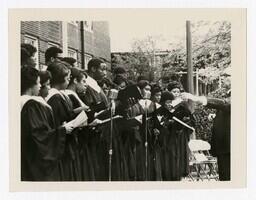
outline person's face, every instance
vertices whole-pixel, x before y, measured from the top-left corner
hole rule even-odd
[[[170,91],[173,95],[175,99],[180,96],[180,89],[179,88],[175,88]]]
[[[97,80],[102,80],[105,76],[106,78],[107,72],[106,64],[105,63],[101,63],[99,67],[95,70],[94,74],[94,78]]]
[[[36,65],[37,60],[36,59],[35,54],[32,55],[32,56],[28,58],[27,63],[28,66],[35,67]]]
[[[48,96],[50,88],[51,88],[50,84],[50,80],[48,80],[43,84],[42,85],[40,89],[40,96],[42,96],[44,98]]]
[[[120,76],[124,78],[124,79],[128,79],[128,73],[123,73],[121,74],[117,74]]]
[[[83,74],[83,77],[80,82],[77,82],[77,88],[79,88],[79,90],[85,91],[87,89],[88,85],[86,81],[86,78]]]
[[[154,94],[153,99],[154,102],[159,103],[161,98],[161,92],[158,92]]]
[[[35,85],[31,88],[32,94],[34,96],[38,96],[41,86],[40,81],[40,77],[38,77]]]
[[[142,90],[142,96],[145,98],[150,98],[150,97],[146,95],[151,93],[151,89],[150,85],[146,85]]]
[[[46,64],[48,65],[55,62],[60,61],[63,59],[63,55],[61,53],[57,53],[55,57],[54,56],[50,58],[50,61]]]
[[[70,69],[68,75],[64,77],[64,83],[62,85],[62,89],[66,89],[68,87],[70,80]]]
[[[122,90],[126,88],[126,83],[125,82],[121,82],[118,87],[119,87],[119,90]]]
[[[104,83],[102,87],[102,89],[106,96],[107,94],[108,96],[109,88],[105,83]]]
[[[164,104],[164,107],[169,111],[171,111],[173,109],[172,104],[172,100],[166,100]]]

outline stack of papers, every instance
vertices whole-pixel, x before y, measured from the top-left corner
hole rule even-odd
[[[88,118],[85,112],[83,110],[75,119],[67,123],[70,124],[75,128],[85,126],[87,125],[87,122]]]

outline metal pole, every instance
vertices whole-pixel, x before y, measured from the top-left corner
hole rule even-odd
[[[112,147],[113,129],[113,123],[114,107],[114,100],[112,100],[111,104],[111,108],[110,113],[111,111],[110,115],[111,113],[110,118],[111,116],[110,127],[110,138],[109,153],[109,181],[113,180],[112,179],[112,157],[113,151]]]
[[[199,93],[199,71],[200,70],[196,69],[196,94],[198,97]]]
[[[84,69],[87,69],[87,66],[85,66],[85,56],[84,41],[84,21],[80,21],[80,25],[81,29],[80,31],[81,37],[81,63],[82,67],[80,68]]]
[[[191,26],[190,21],[186,21],[186,38],[187,56],[187,84],[188,92],[194,94],[193,74],[193,70],[192,55],[192,47],[191,30]],[[193,113],[194,110],[194,107],[191,101],[189,101],[189,105],[190,109]]]
[[[148,129],[147,124],[147,100],[146,98],[145,105],[145,171],[146,169],[145,174],[145,179],[147,182],[148,178],[148,140],[147,127]]]

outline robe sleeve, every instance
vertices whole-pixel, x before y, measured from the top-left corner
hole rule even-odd
[[[49,122],[44,118],[44,113],[36,106],[30,106],[28,109],[28,121],[30,128],[31,137],[38,151],[38,155],[44,160],[56,160],[60,158],[64,152],[65,142],[66,131],[64,127],[60,127],[56,128],[50,126]]]
[[[230,111],[231,106],[230,103],[228,103],[225,101],[221,99],[215,98],[207,98],[207,105],[205,105],[209,108],[215,109],[219,110]]]
[[[56,126],[60,126],[63,125],[63,122],[68,122],[74,118],[76,116],[73,116],[73,111],[70,109],[69,109],[67,105],[60,95],[56,95],[49,99],[47,103],[52,107],[54,118],[55,118]]]

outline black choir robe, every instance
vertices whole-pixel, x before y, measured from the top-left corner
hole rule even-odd
[[[152,180],[152,173],[154,165],[153,151],[151,139],[151,131],[149,126],[147,130],[148,140],[148,155],[147,153],[148,165],[146,172],[146,159],[145,161],[146,156],[145,145],[145,115],[142,123],[130,123],[131,119],[139,115],[144,115],[145,113],[144,108],[138,103],[142,98],[141,92],[136,85],[130,85],[125,89],[119,92],[118,97],[119,102],[120,100],[120,112],[124,117],[123,127],[120,132],[122,135],[122,142],[124,149],[124,155],[128,166],[129,180],[132,181],[137,181]]]
[[[94,128],[88,127],[87,131],[89,132],[88,139],[88,145],[89,151],[91,155],[91,162],[93,167],[94,173],[94,179],[97,181],[107,181],[108,179],[108,164],[106,160],[106,141],[104,141],[105,137],[103,137],[104,133],[104,131],[109,131],[105,128],[106,129],[100,129],[99,126],[97,127],[92,127]],[[82,91],[78,93],[79,98],[88,106],[90,107],[91,111],[92,112],[87,113],[88,115],[88,123],[92,122],[95,119],[94,114],[103,110],[107,109],[109,105],[109,101],[101,88],[99,92],[89,86],[86,90],[87,91]]]
[[[192,131],[172,119],[173,116],[190,125],[193,125],[193,117],[185,103],[183,103],[177,107],[173,113],[169,112],[166,108],[162,107],[156,111],[155,116],[155,127],[160,130],[159,138],[161,146],[162,152],[161,161],[162,173],[162,177],[164,181],[179,181],[183,177],[187,176],[189,172],[189,151],[188,144],[190,136]],[[158,121],[161,117],[161,123]]]
[[[59,161],[63,155],[65,146],[66,132],[65,128],[60,126],[56,126],[53,114],[51,108],[42,103],[32,99],[29,99],[23,106],[21,112],[21,181],[61,181],[60,172],[58,166]]]
[[[77,135],[76,133],[72,131],[72,133],[67,135],[66,136],[65,152],[62,158],[59,166],[61,171],[62,181],[80,181],[81,179],[81,172],[79,164],[78,149],[78,142]],[[53,112],[56,122],[56,126],[59,126],[66,122],[66,123],[72,120],[75,116],[73,112],[73,108],[71,100],[66,96],[59,91],[55,90],[57,89],[52,88],[49,92],[49,96],[45,99],[47,99],[47,103],[52,107]]]
[[[90,135],[90,131],[88,127],[80,127],[82,128],[77,128],[75,131],[77,132],[79,147],[79,154],[80,162],[79,162],[81,173],[82,181],[95,181],[95,174],[92,159],[92,155],[89,146]],[[81,99],[79,97],[74,91],[67,90],[63,91],[67,94],[72,102],[73,108],[74,109],[78,108],[85,105]]]
[[[214,119],[212,131],[211,148],[211,153],[215,156],[217,156],[218,162],[219,175],[219,179],[222,181],[229,181],[230,179],[230,154],[231,132],[230,128],[231,120],[230,118],[231,114],[231,104],[221,99],[213,98],[207,98],[207,107],[212,109],[216,109],[217,111],[216,116]]]

